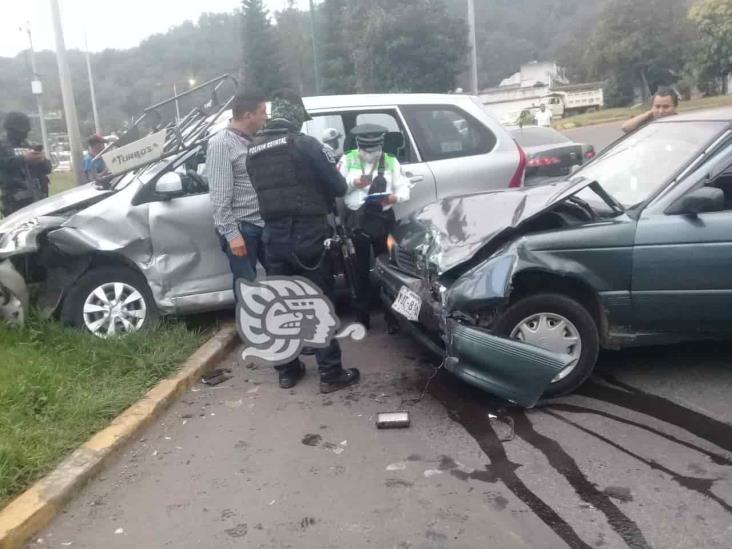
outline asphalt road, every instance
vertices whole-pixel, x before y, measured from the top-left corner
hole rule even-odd
[[[246,366],[234,352],[223,364],[233,369],[233,379],[213,389],[199,384],[81,493],[31,547],[114,548],[334,547],[415,548],[670,548],[732,548],[732,371],[729,344],[697,344],[603,354],[597,373],[578,394],[547,403],[531,411],[507,409],[441,371],[420,403],[402,403],[420,393],[436,364],[408,336],[388,336],[378,324],[364,342],[346,342],[343,352],[348,364],[362,369],[361,385],[327,396],[319,395],[312,357],[307,357],[308,377],[292,391],[278,389],[271,369]],[[373,427],[375,412],[409,408],[413,423],[408,430],[379,431]]]
[[[583,143],[593,145],[598,153],[617,139],[623,135],[621,128],[622,122],[614,122],[606,124],[584,127],[568,130],[562,130],[562,133],[571,139],[579,143]]]

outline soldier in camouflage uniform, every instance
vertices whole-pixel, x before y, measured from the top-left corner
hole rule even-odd
[[[11,112],[6,117],[3,124],[6,134],[5,139],[0,139],[0,174],[1,212],[3,217],[7,217],[14,212],[48,196],[49,174],[52,168],[50,163],[39,147],[33,147],[28,143],[27,138],[30,131],[30,120],[25,114],[17,112]]]

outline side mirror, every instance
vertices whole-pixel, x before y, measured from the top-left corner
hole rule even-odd
[[[170,198],[180,195],[183,191],[183,182],[180,174],[173,172],[167,172],[158,179],[155,185],[155,189],[156,193],[166,196]]]
[[[694,216],[700,213],[709,212],[716,212],[725,210],[725,201],[724,192],[720,189],[712,187],[703,187],[697,189],[681,198],[671,209],[669,213],[673,214],[690,215]]]

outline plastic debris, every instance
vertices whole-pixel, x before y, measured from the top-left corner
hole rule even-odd
[[[387,471],[395,471],[406,470],[407,466],[407,464],[402,462],[397,462],[399,463],[394,463],[387,465],[386,470]]]
[[[114,534],[119,535],[124,534],[124,530],[123,528],[119,528],[115,530]]]
[[[437,470],[425,470],[423,475],[427,478],[430,478],[434,476],[443,474],[443,471]]]
[[[230,369],[227,368],[223,369],[217,369],[205,376],[201,378],[202,383],[211,386],[215,386],[220,384],[232,378]]]
[[[225,406],[229,408],[237,408],[241,407],[243,403],[243,399],[239,399],[235,401],[225,401]]]

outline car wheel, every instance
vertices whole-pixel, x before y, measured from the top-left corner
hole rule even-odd
[[[103,338],[135,332],[155,324],[159,318],[159,314],[147,282],[140,274],[123,267],[102,267],[87,272],[75,283],[64,300],[61,313],[61,319],[65,324],[85,329],[97,336]]]
[[[585,307],[572,298],[558,294],[537,294],[523,298],[508,308],[498,319],[495,325],[495,333],[555,352],[568,354],[576,359],[557,375],[544,393],[545,397],[559,396],[574,391],[588,378],[594,368],[599,351],[599,336],[596,323]]]

